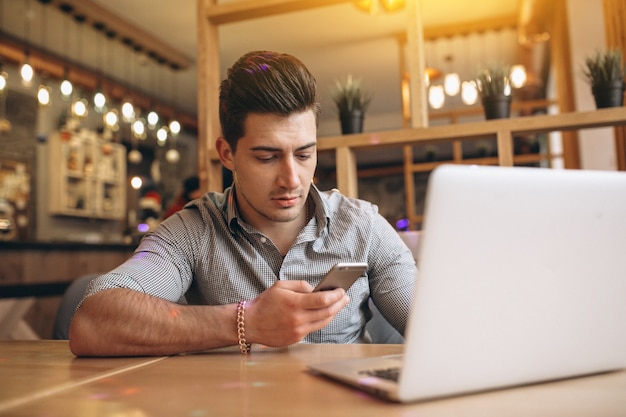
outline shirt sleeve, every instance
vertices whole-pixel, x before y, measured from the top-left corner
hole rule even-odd
[[[198,251],[199,230],[203,230],[203,224],[200,216],[187,216],[174,215],[158,226],[155,230],[144,237],[131,258],[113,270],[94,279],[86,291],[84,298],[106,289],[117,288],[126,288],[145,293],[174,302],[179,301],[191,285],[195,261],[195,255]]]
[[[414,282],[417,277],[417,269],[415,261],[411,252],[394,228],[390,225],[384,217],[377,213],[373,221],[372,239],[369,257],[370,271],[370,288],[372,300],[383,316],[399,333],[404,334],[412,303]]]

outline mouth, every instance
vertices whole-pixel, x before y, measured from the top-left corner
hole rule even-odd
[[[296,206],[300,198],[299,196],[287,196],[283,197],[276,197],[271,199],[276,203],[276,204],[282,208],[290,208]]]

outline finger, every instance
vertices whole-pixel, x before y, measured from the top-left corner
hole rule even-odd
[[[334,304],[333,305],[323,309],[309,311],[307,327],[306,334],[323,328],[331,322],[339,311],[347,305],[349,301],[349,297],[347,296],[339,302]]]
[[[307,308],[306,311],[308,316],[308,320],[311,321],[323,320],[327,317],[333,317],[350,302],[350,298],[344,293],[339,299],[329,304],[325,305],[315,308]]]
[[[340,288],[336,288],[336,289],[324,291],[309,293],[311,294],[302,295],[300,303],[303,309],[321,309],[329,307],[331,305],[341,301],[345,297],[349,300],[344,289]]]
[[[287,289],[295,292],[302,293],[308,293],[312,292],[313,288],[311,284],[306,281],[302,280],[279,280],[273,285],[278,288]]]

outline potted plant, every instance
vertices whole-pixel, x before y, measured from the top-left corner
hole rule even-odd
[[[502,65],[494,65],[479,72],[475,81],[476,87],[484,109],[486,119],[506,118],[510,116],[511,97],[510,70],[508,66]]]
[[[624,89],[624,79],[626,75],[626,70],[623,64],[623,55],[621,49],[610,49],[603,51],[598,51],[592,56],[588,56],[585,60],[583,72],[586,79],[590,84],[597,108],[618,107],[623,105]]]
[[[363,126],[364,114],[368,107],[372,98],[372,94],[362,86],[361,80],[352,78],[352,75],[348,75],[345,81],[336,81],[334,87],[331,91],[331,97],[335,104],[338,111],[341,124],[342,134],[359,133],[363,131]]]

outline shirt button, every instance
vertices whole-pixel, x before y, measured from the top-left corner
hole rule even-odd
[[[261,237],[260,240],[261,243],[266,243],[267,239],[265,237]]]

